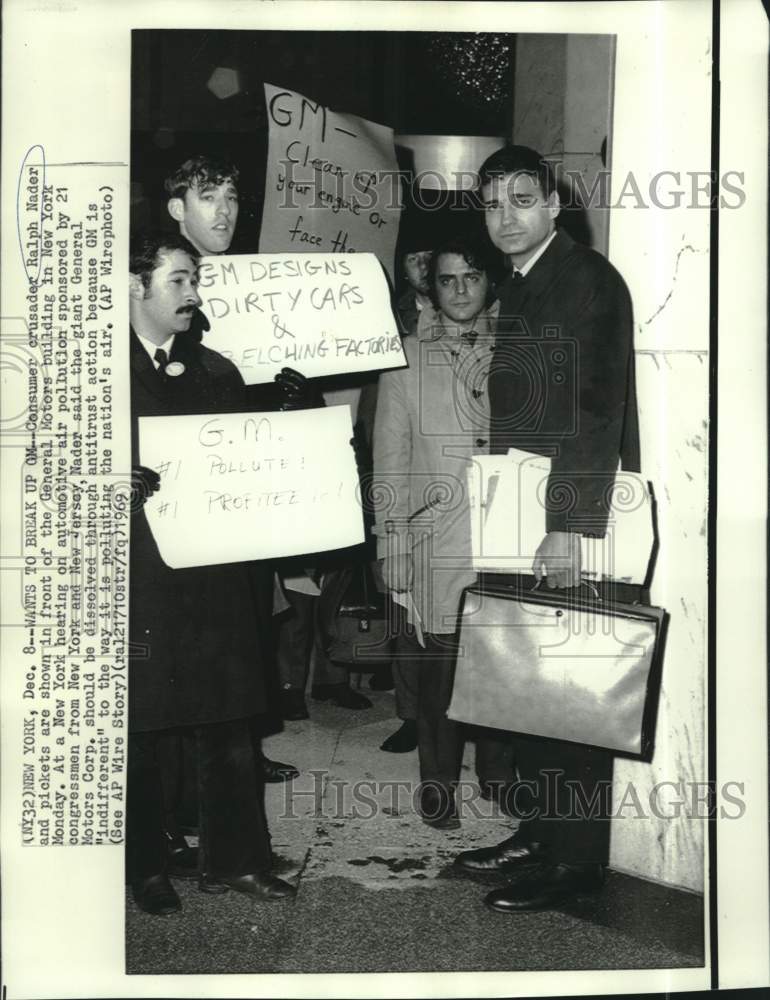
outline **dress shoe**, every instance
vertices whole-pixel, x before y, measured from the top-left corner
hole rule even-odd
[[[272,875],[268,872],[257,872],[230,878],[222,879],[223,884],[239,892],[250,895],[257,899],[265,901],[274,901],[294,897],[297,891],[295,887],[289,883]]]
[[[334,706],[354,710],[368,709],[372,707],[372,702],[364,696],[352,690],[348,683],[333,684],[313,685],[311,690],[312,698],[317,701],[330,701]]]
[[[392,669],[390,665],[377,669],[371,676],[369,682],[369,686],[372,690],[383,691],[388,691],[394,688],[394,681]]]
[[[139,908],[145,912],[154,915],[168,915],[172,913],[181,911],[182,907],[181,901],[164,873],[146,878],[135,880],[132,884],[133,898]]]
[[[404,721],[399,729],[388,737],[381,745],[380,749],[386,752],[395,753],[404,753],[413,751],[417,747],[418,741],[418,728],[416,720],[409,719]]]
[[[306,705],[303,691],[297,688],[285,688],[280,692],[281,714],[283,719],[289,721],[298,721],[310,718]]]
[[[602,866],[597,864],[572,866],[562,864],[543,866],[538,870],[505,888],[492,890],[485,898],[485,903],[491,908],[499,912],[517,912],[548,909],[568,898],[584,893],[595,893],[602,887],[604,880],[604,871]]]
[[[186,879],[198,879],[198,848],[189,846],[185,838],[180,834],[173,835],[167,832],[167,869],[169,878]]]
[[[422,820],[426,825],[439,830],[449,830],[458,829],[461,825],[457,810],[454,792],[451,790],[433,783],[424,784],[420,793],[420,812]]]
[[[522,868],[542,863],[546,855],[546,849],[540,843],[527,843],[517,833],[509,838],[494,846],[463,851],[455,859],[455,865],[470,872],[479,873],[501,871],[505,872],[514,868]]]
[[[290,781],[299,776],[299,770],[293,765],[271,760],[263,755],[260,760],[259,764],[264,782],[269,783],[277,783]]]

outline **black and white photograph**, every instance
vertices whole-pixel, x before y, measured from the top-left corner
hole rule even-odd
[[[38,11],[17,0],[9,39],[29,38],[35,67],[89,39],[77,64],[47,78],[45,106],[3,103],[3,411],[3,910],[8,999],[51,994],[52,969],[73,963],[56,996],[257,995],[561,995],[762,985],[768,914],[766,668],[764,650],[765,361],[766,272],[743,277],[735,244],[761,261],[768,198],[749,154],[727,139],[767,112],[767,18],[751,0],[616,4],[164,3],[115,6],[116,22],[84,31],[86,13],[108,17],[106,3]],[[764,78],[764,98],[741,119],[725,107],[735,64],[736,94]],[[36,921],[46,950],[37,969],[29,929]],[[88,110],[79,105],[88,58],[94,58]]]
[[[254,410],[266,432],[235,443],[232,458],[205,440],[198,488],[208,495],[206,534],[239,532],[228,564],[169,569],[147,529],[190,499],[184,488],[163,502],[174,459],[166,444],[164,469],[148,468],[135,430],[131,466],[148,502],[131,520],[126,964],[128,972],[407,972],[696,966],[704,964],[703,823],[691,798],[706,781],[703,714],[705,579],[694,573],[681,593],[666,573],[672,546],[705,569],[707,368],[704,351],[633,354],[647,342],[625,279],[608,258],[612,224],[614,36],[522,33],[163,31],[133,32],[130,307],[132,418]],[[294,529],[285,528],[286,560],[246,551],[235,504],[246,495],[295,504],[298,518],[339,521],[337,504],[311,511],[310,455],[285,455],[268,429],[287,408],[311,423],[338,406],[350,407],[352,432],[329,446],[356,452],[364,538],[355,546],[295,551]],[[346,351],[322,379],[307,378],[291,296],[304,293],[320,303],[321,344],[339,345],[337,314],[358,310],[356,337],[398,333],[405,356],[351,375]],[[661,365],[672,397],[680,380],[701,384],[685,423],[664,442],[642,424],[648,486],[642,475],[640,413],[656,414],[658,399],[638,401],[636,367]],[[376,253],[392,292],[381,316],[371,313],[338,252]],[[259,347],[285,349],[272,381],[245,386],[259,371]],[[309,253],[330,264],[283,287],[286,269]],[[266,251],[269,263],[236,272],[218,259]],[[206,350],[210,333],[238,307],[232,338],[217,339],[224,353]],[[247,514],[274,534],[281,508],[254,506]],[[281,462],[262,486],[248,482],[259,462]],[[680,466],[660,480],[661,446]]]

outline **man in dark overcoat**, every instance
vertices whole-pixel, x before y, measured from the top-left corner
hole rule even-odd
[[[138,239],[131,244],[130,269],[132,460],[136,487],[131,529],[130,584],[130,654],[127,860],[135,901],[145,911],[161,915],[181,908],[168,877],[159,759],[165,740],[192,729],[197,749],[202,875],[201,888],[214,890],[230,887],[264,900],[292,896],[295,888],[269,874],[272,855],[248,720],[265,706],[264,678],[259,666],[269,654],[263,645],[267,631],[256,610],[253,575],[247,562],[173,570],[163,563],[144,512],[143,501],[158,483],[157,473],[140,466],[138,417],[231,412],[241,410],[243,380],[232,362],[185,335],[200,301],[197,291],[199,253],[184,237],[163,235]]]
[[[536,151],[520,146],[507,146],[491,155],[480,168],[480,189],[487,230],[492,242],[507,257],[510,272],[499,288],[500,316],[489,380],[492,453],[504,454],[510,446],[552,458],[545,499],[546,534],[537,551],[532,572],[550,588],[571,588],[581,585],[581,535],[605,535],[612,487],[619,461],[625,470],[639,471],[639,445],[634,376],[632,309],[629,293],[621,276],[602,255],[573,241],[556,223],[561,208],[552,170]],[[505,912],[545,908],[572,894],[600,889],[609,855],[609,821],[613,759],[611,752],[564,741],[515,736],[515,755],[521,779],[537,790],[526,810],[536,817],[522,822],[515,835],[494,847],[462,852],[456,863],[470,872],[507,871],[533,867],[529,876],[487,896],[488,905]]]

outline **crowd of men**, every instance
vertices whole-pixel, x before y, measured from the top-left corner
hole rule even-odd
[[[391,671],[401,726],[382,746],[392,752],[419,751],[421,819],[437,829],[455,829],[461,824],[455,797],[466,730],[447,716],[457,652],[460,599],[476,576],[471,565],[468,499],[461,485],[449,518],[424,481],[465,483],[464,469],[475,455],[521,448],[551,457],[548,498],[569,492],[571,505],[546,500],[546,531],[532,569],[552,589],[579,585],[581,532],[600,536],[606,529],[609,488],[618,465],[638,471],[638,436],[634,390],[631,303],[622,279],[603,256],[574,241],[558,226],[559,198],[551,168],[536,151],[512,144],[489,156],[479,170],[485,239],[464,229],[435,244],[401,243],[404,291],[396,302],[408,367],[384,373],[355,396],[355,404],[373,442],[375,483],[387,484],[393,504],[374,513],[380,571],[389,592],[410,594],[424,627],[424,647],[408,627],[401,628]],[[348,708],[366,708],[367,698],[350,688],[346,670],[328,661],[318,641],[313,599],[313,557],[284,568],[258,561],[172,570],[163,563],[144,514],[144,502],[159,485],[159,476],[139,463],[138,417],[323,406],[322,394],[298,372],[286,368],[270,387],[246,387],[235,365],[207,347],[197,287],[200,255],[227,252],[238,220],[238,174],[233,166],[196,156],[167,180],[168,210],[179,234],[136,235],[130,253],[131,389],[135,497],[131,544],[131,646],[127,872],[137,906],[150,914],[169,914],[182,908],[172,879],[195,878],[203,892],[239,891],[261,901],[291,898],[297,888],[271,874],[270,840],[263,802],[264,781],[291,780],[297,769],[265,758],[260,745],[272,710],[288,719],[308,716],[303,694],[311,655],[315,658],[314,697]],[[488,730],[477,734],[476,766],[483,794],[502,802],[518,779],[533,789],[534,810],[502,844],[460,853],[455,863],[470,873],[510,872],[512,883],[487,895],[487,905],[504,912],[548,907],[572,894],[599,890],[609,853],[609,802],[605,795],[588,815],[570,815],[569,791],[579,784],[586,802],[612,778],[612,753],[600,749]],[[521,340],[548,328],[577,348],[566,374],[571,392],[542,396],[524,423],[519,417],[532,392],[520,359]],[[546,801],[545,772],[556,773],[556,809]],[[496,284],[495,253],[507,262],[506,276]],[[189,849],[181,831],[195,828],[198,848]]]

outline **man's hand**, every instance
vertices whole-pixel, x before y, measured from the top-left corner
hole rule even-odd
[[[138,511],[143,507],[147,499],[160,488],[160,477],[158,473],[146,467],[140,465],[132,467],[131,476],[131,488],[130,507],[131,511]]]
[[[532,569],[538,583],[545,575],[549,589],[575,587],[580,585],[582,565],[581,558],[581,543],[582,535],[578,533],[554,531],[547,533],[537,550]]]
[[[292,368],[285,367],[275,377],[275,381],[281,392],[280,410],[290,410],[310,408],[317,408],[325,405],[322,395],[313,382]]]
[[[398,593],[407,591],[411,589],[413,580],[413,561],[410,552],[398,555],[385,557],[382,561],[382,574],[385,584],[388,589]]]

